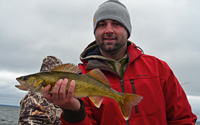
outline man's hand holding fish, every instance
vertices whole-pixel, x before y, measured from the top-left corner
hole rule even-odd
[[[61,79],[58,81],[57,82],[54,87],[52,94],[49,93],[50,89],[51,89],[51,85],[50,84],[44,88],[43,95],[43,97],[55,104],[64,109],[75,111],[79,110],[81,105],[80,104],[79,100],[73,96],[74,94],[75,85],[75,81],[73,79],[71,82],[70,86],[68,90],[68,92],[66,95],[66,88],[68,83],[68,79],[67,78],[63,79],[65,80]]]

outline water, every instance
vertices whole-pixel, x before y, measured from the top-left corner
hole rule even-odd
[[[20,111],[20,107],[16,107],[4,106],[0,106],[0,125],[17,125]]]

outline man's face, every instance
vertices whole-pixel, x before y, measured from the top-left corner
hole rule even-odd
[[[101,51],[106,52],[116,52],[121,50],[122,49],[126,49],[127,43],[128,33],[121,23],[117,22],[119,21],[109,20],[103,20],[97,24],[97,29],[96,27],[95,35],[96,41],[98,45],[99,46]]]

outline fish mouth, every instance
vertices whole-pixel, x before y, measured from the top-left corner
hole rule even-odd
[[[19,78],[16,78],[17,81],[22,85],[26,84],[25,83],[24,81]]]
[[[18,88],[18,89],[27,91],[34,85],[28,85],[24,83],[26,82],[18,78],[15,79],[22,85],[16,85],[14,86]]]

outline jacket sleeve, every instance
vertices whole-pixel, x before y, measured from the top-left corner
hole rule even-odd
[[[51,103],[44,98],[43,99],[42,94],[33,92],[28,92],[25,96],[21,101],[21,107],[19,119],[18,125],[44,125],[49,124],[60,125],[60,115],[62,111],[59,107]]]
[[[186,95],[183,89],[175,76],[172,71],[166,63],[164,61],[163,65],[164,69],[161,70],[162,74],[163,74],[162,78],[161,83],[163,83],[163,91],[166,104],[166,114],[168,125],[186,125],[184,124],[191,125],[195,125],[196,119],[197,121],[197,117],[196,115],[192,113],[191,107],[189,103]]]
[[[75,111],[64,110],[63,108],[63,111],[61,115],[61,125],[97,125],[97,122],[93,119],[92,115],[92,111],[90,106],[88,102],[89,102],[89,100],[86,96],[86,98],[79,99],[80,103],[81,103],[81,107],[79,111],[73,112]]]

